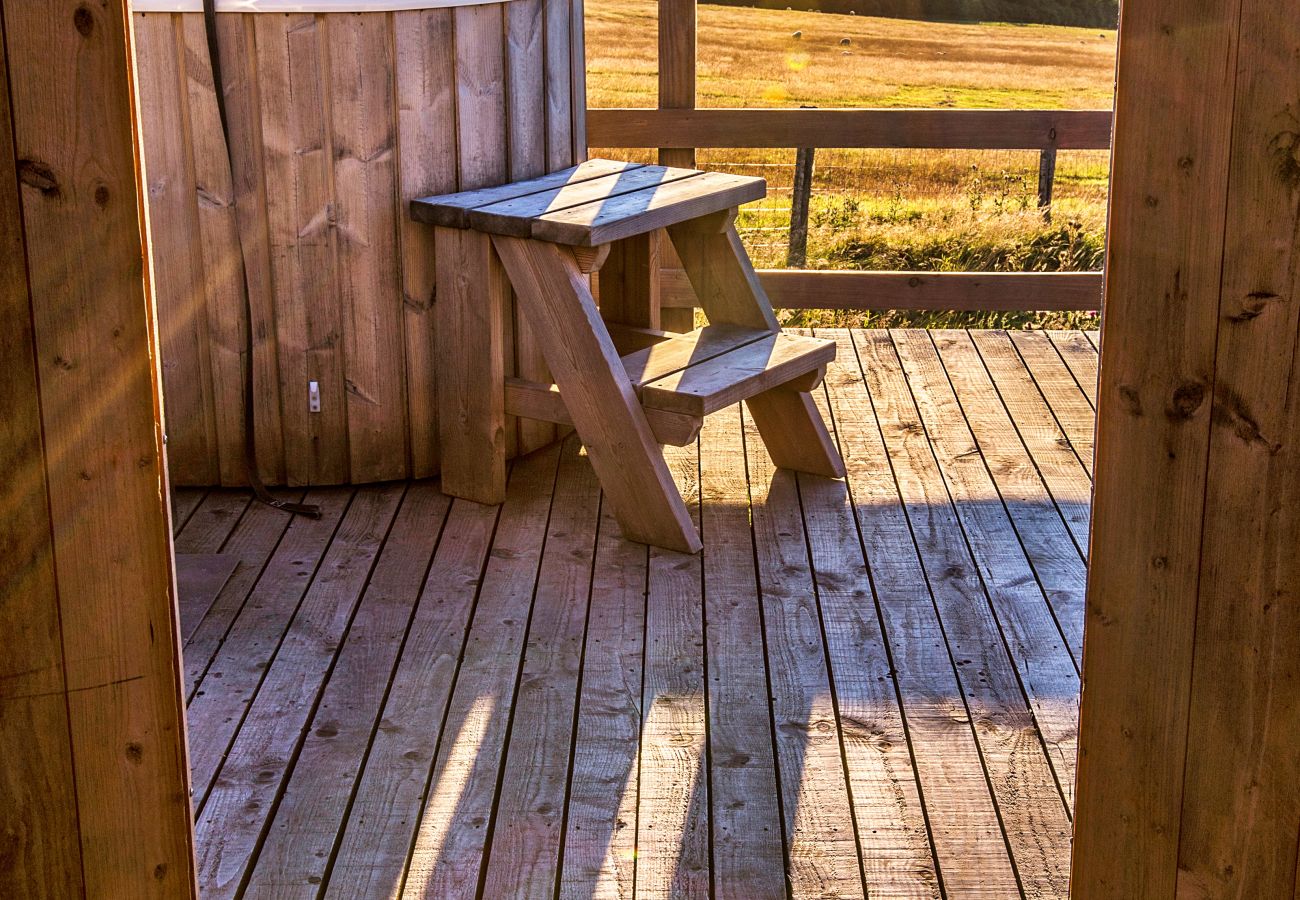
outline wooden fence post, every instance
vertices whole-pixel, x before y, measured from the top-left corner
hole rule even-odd
[[[794,176],[790,231],[787,264],[788,268],[805,268],[807,259],[807,244],[811,194],[815,163],[815,148],[799,148],[797,152]]]
[[[658,20],[659,36],[659,109],[694,109],[696,102],[697,32],[697,0],[660,0]],[[687,308],[664,308],[661,314],[661,325],[667,331],[686,332],[694,329],[694,310]],[[696,153],[693,147],[681,148],[659,148],[659,161],[661,165],[692,168],[696,165]],[[665,232],[658,234],[660,262],[665,269],[681,269],[681,262]]]
[[[1043,211],[1044,219],[1049,222],[1051,221],[1054,183],[1057,160],[1057,150],[1054,146],[1042,150],[1040,154],[1038,184],[1038,207]]]

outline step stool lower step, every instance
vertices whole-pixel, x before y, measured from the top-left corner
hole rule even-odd
[[[702,328],[685,335],[611,325],[611,337],[622,355],[622,363],[645,410],[651,428],[660,443],[681,447],[695,440],[703,416],[776,388],[798,392],[811,391],[820,384],[827,364],[834,359],[835,347],[831,342],[757,329],[721,325]],[[506,405],[508,414],[572,425],[558,387],[509,378],[506,389]]]

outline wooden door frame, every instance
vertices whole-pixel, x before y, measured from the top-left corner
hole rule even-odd
[[[1300,22],[1262,25],[1270,6],[1259,0],[1127,0],[1121,36],[1106,313],[1098,407],[1097,476],[1072,894],[1077,900],[1110,897],[1236,896],[1269,878],[1268,891],[1297,876],[1285,853],[1292,810],[1267,804],[1242,778],[1292,800],[1296,781],[1281,747],[1247,738],[1225,772],[1194,744],[1196,723],[1250,724],[1295,694],[1289,657],[1228,659],[1199,618],[1227,631],[1228,647],[1247,647],[1262,632],[1285,641],[1295,603],[1271,604],[1261,588],[1235,608],[1223,601],[1224,571],[1256,579],[1292,571],[1262,551],[1288,541],[1294,518],[1263,515],[1256,491],[1234,489],[1242,466],[1286,497],[1296,496],[1295,479],[1264,458],[1292,451],[1286,439],[1298,420],[1261,391],[1286,383],[1267,352],[1297,331],[1287,283],[1237,296],[1238,269],[1272,286],[1269,255],[1251,256],[1251,245],[1269,236],[1247,222],[1285,220],[1274,196],[1287,193],[1269,181],[1260,155],[1262,83],[1295,76],[1268,68],[1300,41]],[[27,836],[4,879],[99,895],[197,896],[157,349],[126,1],[0,0],[5,72],[0,135],[15,151],[5,155],[0,207],[9,251],[0,270],[5,362],[0,455],[28,490],[1,527],[30,564],[7,583],[0,623],[17,633],[27,669],[0,680],[5,717],[27,727],[0,733],[10,805],[0,811],[0,828]],[[1211,513],[1256,527],[1255,544],[1230,550]],[[1272,454],[1249,456],[1232,441],[1281,433]],[[1222,821],[1203,814],[1209,801],[1231,805]],[[1241,826],[1254,813],[1282,830]]]
[[[0,467],[9,488],[0,521],[7,571],[0,572],[0,629],[8,655],[0,672],[0,794],[0,831],[5,847],[0,896],[197,897],[177,608],[155,324],[126,0],[0,0],[0,151]]]
[[[1300,240],[1300,18],[1262,0],[1125,0],[1120,31],[1105,312],[1097,406],[1096,479],[1086,624],[1072,891],[1074,900],[1300,897],[1300,563],[1295,552],[1300,533]]]

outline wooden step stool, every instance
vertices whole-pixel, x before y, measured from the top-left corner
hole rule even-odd
[[[436,341],[443,489],[451,495],[491,505],[505,500],[507,414],[574,426],[627,539],[692,553],[702,548],[700,538],[663,457],[661,444],[686,445],[697,437],[703,416],[744,399],[776,465],[828,477],[843,477],[844,465],[810,395],[836,352],[830,342],[783,334],[733,225],[738,205],[766,196],[762,179],[594,159],[575,167],[526,182],[413,201],[412,217],[436,227]],[[658,306],[649,282],[655,260],[655,231],[666,228],[710,325],[681,336],[658,330]],[[554,385],[506,378],[503,327],[512,289],[554,379]],[[591,291],[589,274],[599,271],[599,308]]]

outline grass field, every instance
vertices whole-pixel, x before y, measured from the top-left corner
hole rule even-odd
[[[700,5],[698,101],[702,107],[801,107],[1109,108],[1112,101],[1116,33],[1091,29],[999,24],[953,24],[804,12]],[[1051,223],[1036,209],[1037,152],[977,151],[822,150],[818,152],[809,241],[809,268],[1042,271],[1095,269],[1101,267],[1109,161],[1103,151],[1063,151],[1059,157]],[[587,0],[589,99],[593,107],[654,107],[657,102],[657,29],[655,0]],[[794,150],[709,150],[699,152],[700,166],[767,177],[770,197],[741,211],[740,227],[757,265],[771,268],[785,265]],[[1087,324],[1087,316],[987,315],[969,317],[889,315],[881,321],[978,325]],[[650,151],[598,151],[648,161]],[[828,317],[799,315],[795,322],[829,321]]]

